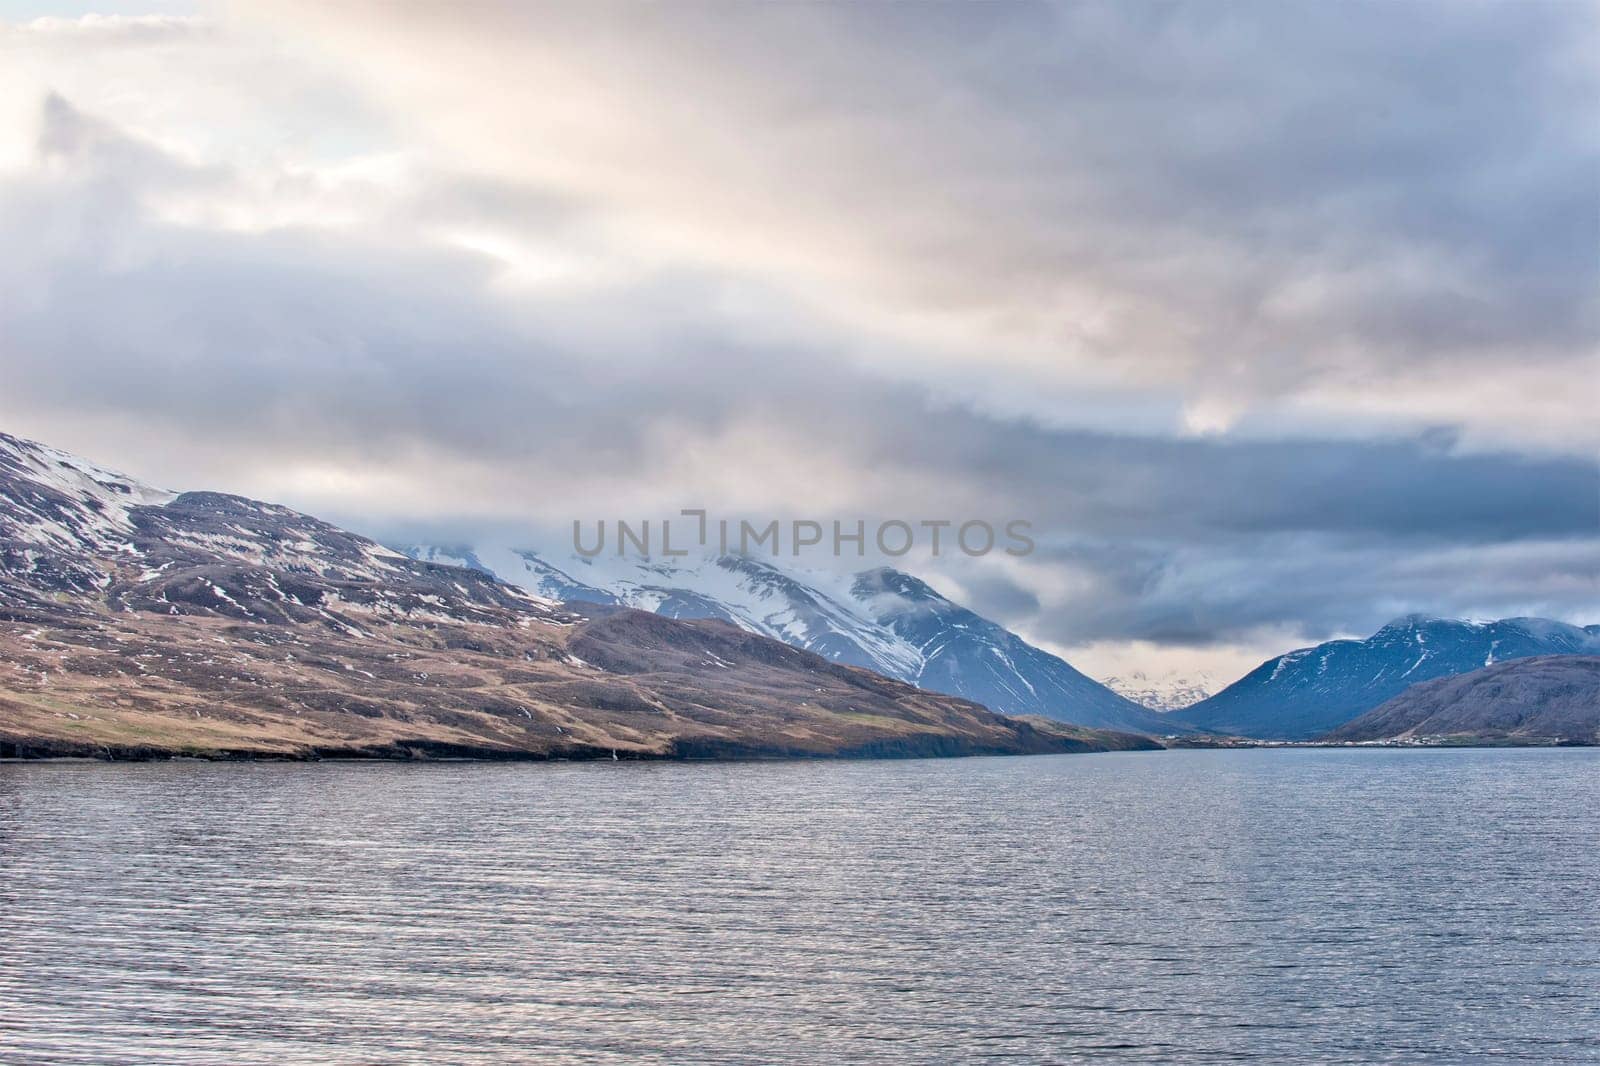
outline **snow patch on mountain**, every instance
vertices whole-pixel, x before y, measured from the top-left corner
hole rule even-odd
[[[32,544],[60,551],[75,552],[88,543],[99,549],[120,547],[134,527],[130,515],[132,507],[165,505],[177,497],[177,493],[155,488],[52,447],[0,433],[0,477],[17,488],[0,518],[0,534],[10,541]]]

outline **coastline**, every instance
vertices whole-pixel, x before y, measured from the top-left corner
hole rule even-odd
[[[1481,738],[1431,742],[1397,741],[1331,743],[1268,740],[1211,744],[1154,741],[1149,747],[1098,748],[1052,751],[967,750],[946,752],[886,751],[822,753],[753,751],[715,755],[697,753],[584,750],[557,754],[522,751],[441,752],[428,750],[428,745],[403,745],[398,749],[336,749],[306,752],[232,751],[208,752],[124,749],[92,754],[59,753],[0,756],[0,765],[187,762],[208,763],[331,763],[370,764],[647,762],[683,764],[910,761],[999,757],[1020,758],[1035,756],[1111,754],[1121,752],[1273,750],[1468,750],[1594,748],[1600,744],[1552,738],[1526,740]]]

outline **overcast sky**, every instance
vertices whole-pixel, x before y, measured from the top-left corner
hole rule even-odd
[[[670,515],[686,505],[755,516],[1031,519],[1040,549],[1024,560],[903,560],[946,590],[1096,673],[1206,669],[1228,676],[1290,645],[1371,630],[1404,612],[1600,621],[1600,6],[1590,3],[576,4],[102,4],[0,2],[0,428],[62,446],[172,488],[216,488],[284,502],[385,538],[518,539],[582,518]]]

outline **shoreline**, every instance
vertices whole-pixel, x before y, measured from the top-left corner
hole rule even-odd
[[[606,752],[553,755],[529,752],[435,755],[420,753],[343,753],[317,754],[228,752],[224,753],[163,752],[106,754],[47,754],[35,756],[0,756],[0,765],[61,764],[142,764],[174,762],[264,764],[396,764],[597,763],[612,762],[685,764],[944,761],[974,758],[1021,758],[1058,755],[1096,755],[1174,751],[1313,750],[1422,750],[1587,749],[1600,747],[1600,743],[1548,739],[1532,742],[1489,740],[1439,743],[1387,742],[1328,743],[1276,741],[1217,744],[1179,744],[1100,751],[1006,752],[836,754],[756,753],[722,756],[688,755],[668,753]]]

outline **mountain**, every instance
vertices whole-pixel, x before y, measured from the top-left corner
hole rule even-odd
[[[1465,673],[1500,662],[1540,655],[1579,655],[1600,653],[1600,625],[1583,628],[1545,619],[1517,618],[1485,623],[1447,620],[1415,615],[1395,620],[1365,640],[1337,640],[1287,653],[1268,661],[1217,694],[1175,713],[1171,717],[1209,731],[1268,739],[1306,740],[1321,736],[1421,682]]]
[[[1035,716],[1088,727],[1160,735],[1193,729],[1153,712],[1080,673],[1063,660],[1029,644],[997,624],[955,604],[915,577],[887,567],[842,578],[827,574],[788,572],[760,558],[737,555],[667,560],[636,557],[576,557],[562,569],[532,551],[412,545],[404,549],[413,558],[446,560],[477,566],[540,595],[563,601],[626,605],[679,619],[717,618],[848,665],[860,666],[931,691],[964,697],[1011,716]]]
[[[1103,683],[1115,692],[1145,707],[1161,712],[1179,710],[1195,704],[1218,690],[1221,686],[1213,675],[1204,671],[1188,674],[1151,675],[1138,669],[1125,674],[1104,678]]]
[[[1060,658],[1031,645],[1004,628],[947,599],[917,578],[886,567],[856,575],[850,594],[871,619],[917,650],[920,660],[915,673],[903,678],[925,689],[964,696],[1007,714],[1040,716],[1094,727],[1136,731],[1157,735],[1185,730],[1088,677]]]
[[[908,755],[1077,751],[1151,745],[1143,739],[1031,724],[802,651],[716,620],[679,621],[617,606],[566,607],[475,570],[414,560],[365,538],[283,507],[222,493],[160,491],[47,446],[0,434],[0,754],[470,756],[508,758]]]
[[[556,601],[628,606],[676,619],[719,619],[841,662],[912,682],[923,660],[916,648],[859,612],[841,591],[829,592],[820,587],[823,575],[811,575],[811,583],[753,557],[733,555],[668,561],[636,557],[574,558],[564,571],[528,550],[410,545],[402,548],[409,557],[471,566]]]
[[[1358,742],[1399,741],[1443,743],[1556,743],[1593,745],[1600,742],[1600,656],[1557,655],[1517,659],[1488,666],[1468,673],[1421,683],[1334,731],[1327,739]]]

